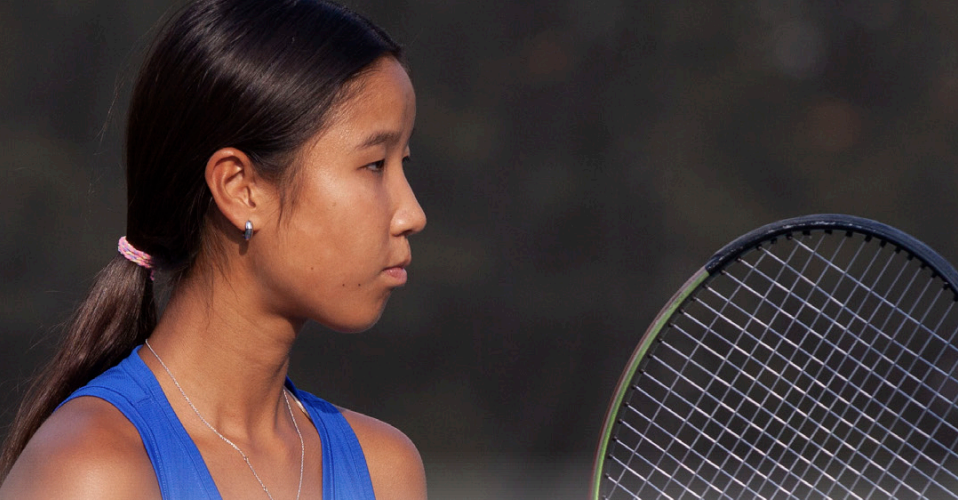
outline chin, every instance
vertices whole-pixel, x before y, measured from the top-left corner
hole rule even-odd
[[[341,333],[361,333],[373,327],[379,320],[382,314],[382,310],[379,310],[374,316],[370,316],[363,318],[350,318],[344,321],[318,321],[324,326],[334,331]]]
[[[313,311],[308,317],[328,329],[341,333],[359,333],[370,329],[379,321],[385,309],[389,296],[387,294],[377,300],[356,300],[340,303],[333,307]]]
[[[337,333],[352,334],[361,333],[371,328],[375,325],[376,321],[368,324],[362,325],[353,325],[333,326],[328,327]]]

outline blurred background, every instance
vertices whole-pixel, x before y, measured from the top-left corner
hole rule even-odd
[[[298,385],[337,404],[376,416],[406,431],[423,453],[432,499],[586,498],[592,458],[608,399],[636,341],[671,294],[718,248],[742,233],[775,220],[810,213],[839,212],[877,219],[908,232],[958,262],[958,55],[958,5],[950,0],[541,0],[503,3],[449,0],[352,0],[347,4],[369,16],[406,45],[419,105],[410,180],[429,218],[428,228],[413,240],[414,259],[407,288],[395,294],[380,324],[362,335],[335,334],[312,324],[305,329],[293,354],[292,377]],[[30,374],[51,355],[61,323],[112,255],[125,226],[121,138],[129,88],[155,23],[177,3],[166,0],[10,0],[0,4],[0,186],[7,190],[0,198],[0,436],[5,432]]]

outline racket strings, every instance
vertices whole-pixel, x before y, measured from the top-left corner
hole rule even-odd
[[[745,434],[749,429],[737,432],[733,429],[723,429],[720,434],[713,436],[703,433],[713,446],[725,454],[725,460],[717,464],[719,472],[726,473],[723,468],[728,465],[730,459],[736,457],[737,453],[722,444],[723,438],[729,437],[735,440],[743,439]],[[760,405],[759,401],[752,400],[747,394],[740,393],[732,386],[726,385],[726,389],[738,392],[739,402],[737,406],[731,407],[715,397],[708,403],[716,405],[716,412],[720,409],[730,414],[736,414],[743,410],[742,406],[747,403],[754,405]],[[750,487],[736,478],[740,474],[743,467],[749,469],[751,475],[767,479],[767,475],[761,471],[760,467],[751,465],[747,460],[739,460],[735,469],[728,473],[730,478],[741,487],[746,490],[750,490]],[[742,421],[737,423],[758,428],[753,424]],[[710,449],[703,456],[708,457],[716,450]],[[708,418],[715,418],[715,412],[704,415]],[[700,400],[699,405],[703,405]]]
[[[796,406],[788,402],[789,394],[780,395],[771,387],[766,386],[753,376],[746,375],[755,385],[765,391],[765,399],[760,401],[752,398],[743,393],[739,392],[739,396],[743,397],[742,404],[749,402],[760,411],[769,404],[769,399],[774,397],[778,401],[775,408],[769,412],[769,417],[773,417],[776,411],[781,411],[781,406],[786,405],[791,410],[802,415],[807,414]],[[807,442],[811,442],[813,437],[811,432],[806,434],[799,430],[789,442],[782,442],[778,434],[769,434],[774,443],[787,446],[797,437],[803,437]],[[786,470],[782,464],[781,458],[770,457],[768,453],[761,453],[761,450],[750,450],[760,452],[764,460],[770,460],[772,465]],[[729,383],[722,383],[728,389],[734,389],[735,385],[741,385],[741,380],[733,380]],[[747,457],[739,457],[742,461],[740,467],[747,464]],[[815,467],[813,461],[805,460],[807,466]],[[824,470],[818,470],[821,475],[828,475]],[[765,428],[756,428],[761,432],[766,432]],[[760,469],[763,464],[759,464],[755,469]],[[737,440],[745,437],[736,435]],[[780,423],[787,425],[788,424],[780,419]],[[801,425],[794,425],[801,430]],[[740,406],[735,410],[742,410]]]
[[[727,457],[731,456],[732,452],[730,449],[722,447],[720,440],[721,436],[717,436],[709,439],[723,451],[727,453]],[[731,413],[735,413],[740,407],[733,408],[728,406],[721,402],[721,400],[716,399],[713,401],[716,405],[724,407],[724,409]],[[721,467],[726,463],[716,463],[712,462],[718,472],[722,472]],[[695,453],[694,447],[694,443],[686,443],[686,445],[689,449],[690,452]],[[689,415],[682,414],[684,415],[673,414],[680,419],[685,419],[689,417]],[[742,394],[742,402],[749,398],[746,395]],[[687,400],[683,401],[691,407],[693,403]],[[708,414],[703,415],[708,418],[714,417],[714,415]],[[742,436],[731,433],[736,438],[741,438]],[[753,404],[760,404],[760,402],[752,401]],[[755,470],[755,473],[762,475],[762,473]],[[632,411],[637,411],[633,407]],[[748,467],[747,462],[744,466]],[[677,377],[679,375],[677,371],[676,373]],[[705,462],[708,462],[707,457]],[[671,389],[670,387],[665,389]],[[707,437],[707,434],[703,435]]]
[[[728,318],[725,311],[728,306],[741,310],[736,304],[734,294],[729,297],[719,297],[723,300],[722,307],[718,310],[712,309],[712,313],[731,324],[741,333],[739,337],[731,342],[731,345],[736,346],[745,344],[742,336],[748,332],[750,326],[755,319],[754,312],[743,311],[749,318],[748,323],[743,325],[736,324],[735,321]],[[781,397],[770,387],[763,387],[765,394],[764,400],[750,402],[758,408],[764,408],[768,403],[769,398],[776,396],[778,400],[776,407],[773,411],[780,411],[781,405],[787,403],[786,397]],[[760,261],[748,267],[748,273],[744,279],[749,280],[748,274],[757,272],[764,277],[769,278],[770,289],[781,280],[781,275],[786,269],[794,271],[796,270],[788,266],[779,266],[779,274],[770,278],[758,271]],[[774,353],[778,346],[774,346],[766,344],[759,338],[753,337],[749,340],[754,342],[754,346],[750,352],[746,352],[747,359],[752,359],[757,355],[756,351],[763,346],[770,353]],[[802,276],[807,272],[807,267],[811,261],[811,257],[815,254],[810,252],[802,264],[802,269],[797,271],[797,275]],[[749,374],[747,370],[743,370],[742,373],[752,380],[749,384],[762,384]],[[799,283],[795,281],[790,289],[786,290],[789,295],[795,296],[794,289]],[[742,383],[738,380],[733,378],[728,386],[733,387]],[[797,246],[792,249],[792,255],[788,260],[792,261],[795,251],[802,247]],[[761,295],[762,301],[767,302],[768,298],[768,290],[766,293]],[[744,288],[746,289],[737,289],[736,292],[747,289],[749,292],[757,294],[756,290]],[[816,286],[824,274],[824,270],[815,281]],[[762,253],[759,257],[759,261],[770,254]],[[762,325],[763,330],[769,330],[769,325]],[[841,250],[841,244],[835,249],[835,253]],[[769,459],[763,455],[763,462]],[[772,464],[782,466],[772,460]],[[764,483],[759,485],[760,488],[764,487]],[[762,307],[760,303],[755,307]],[[818,244],[823,241],[819,238]],[[805,298],[802,298],[802,302],[805,302]],[[711,330],[713,325],[709,325]],[[779,343],[783,340],[779,338]],[[759,467],[763,466],[760,462]],[[786,360],[788,363],[792,360]],[[776,314],[780,312],[776,310]],[[793,323],[795,318],[792,318]],[[741,377],[741,374],[736,377]],[[715,293],[713,288],[712,292]]]
[[[916,326],[921,326],[926,319],[928,314],[932,309],[931,305],[925,310],[925,314],[919,319],[915,323]],[[906,323],[901,323],[895,333],[888,338],[891,339],[900,337],[901,331],[905,324]],[[834,318],[830,318],[834,324],[830,326],[838,325],[843,330],[847,329],[846,325],[842,325]],[[906,341],[902,346],[905,351],[908,351],[917,356],[917,352],[912,351],[907,345]],[[931,337],[928,337],[922,347],[923,350],[931,341]],[[863,322],[867,325],[874,319],[872,318],[868,318]],[[877,333],[882,334],[883,327],[888,325],[883,325],[882,327],[877,329]],[[945,317],[940,318],[937,326],[940,326]],[[857,318],[861,318],[856,310],[853,315]],[[933,330],[927,330],[928,333],[935,335]],[[930,287],[927,285],[922,293],[922,297],[925,291]],[[861,342],[861,339],[855,338],[853,339],[857,342]],[[900,309],[900,304],[894,304],[894,306]],[[953,303],[949,301],[949,310]],[[909,316],[913,316],[912,311],[909,311]],[[916,332],[913,331],[911,337],[913,338]],[[939,296],[935,299],[940,298],[942,292],[939,292]],[[936,368],[933,362],[930,366]],[[863,302],[858,306],[860,307],[864,304]],[[944,371],[939,369],[938,371],[944,373]],[[802,325],[807,327],[809,325]],[[908,370],[906,370],[907,375]]]
[[[930,283],[929,281],[919,295],[919,299],[914,302],[913,306],[920,303],[920,299],[924,298],[924,294],[930,287]],[[921,318],[916,325],[920,324],[920,322],[925,320],[929,311],[931,310],[931,307],[926,308],[925,314]],[[914,317],[914,306],[912,310],[908,311],[907,317]],[[909,288],[914,281],[914,277],[913,276],[905,290]],[[895,333],[900,333],[901,329],[905,324],[905,322],[901,323],[897,332]],[[899,309],[901,309],[901,305],[896,303],[894,306]],[[949,307],[953,305],[953,301],[948,301]],[[912,432],[913,432],[917,429],[913,429]],[[939,291],[939,297],[941,294]],[[944,421],[940,421],[939,424]],[[907,442],[907,435],[906,440]]]
[[[706,458],[701,456],[698,458],[705,458],[699,467],[700,467],[706,464],[713,466],[716,472],[716,474],[721,471],[731,453],[731,450],[722,450],[727,452],[726,461],[719,463],[712,463]],[[660,464],[665,457],[672,458],[664,454],[660,456],[659,460],[651,464],[656,471],[662,471]],[[694,442],[691,446],[686,446],[687,451],[685,457],[679,457],[679,463],[684,463],[684,459],[687,459],[689,452],[694,452]],[[715,483],[715,475],[713,474],[709,479],[709,484]],[[694,470],[697,475],[702,475],[701,469]],[[734,475],[730,475],[727,477],[735,482],[736,480]],[[690,407],[695,408],[695,404],[685,401]],[[692,361],[692,357],[687,358],[686,364]],[[686,379],[686,381],[691,383],[694,385],[693,381]],[[698,437],[707,436],[704,434],[699,434]],[[729,410],[734,412],[736,410],[729,407]],[[711,418],[711,415],[706,415],[706,418]],[[681,368],[683,369],[687,369],[687,365]],[[743,484],[739,483],[743,487],[747,487]],[[714,320],[718,320],[717,316]],[[681,432],[681,428],[680,426],[679,432]]]
[[[934,295],[934,280],[924,280],[920,266],[900,268],[892,263],[905,257],[871,241],[847,250],[844,236],[828,249],[835,237],[821,232],[814,237],[794,238],[772,250],[760,248],[713,280],[663,333],[654,356],[646,363],[619,418],[619,427],[609,457],[621,470],[606,472],[608,498],[687,498],[839,498],[920,498],[958,484],[953,451],[958,425],[951,409],[956,398],[954,332],[947,336],[938,334],[955,321],[950,318],[952,303],[942,289]],[[920,426],[903,427],[894,411],[873,403],[878,396],[885,405],[894,404],[918,416]],[[925,485],[911,487],[916,475]]]
[[[647,465],[651,466],[653,471],[662,475],[672,481],[673,469],[661,467],[661,462],[652,463],[640,455],[640,460],[644,461]],[[694,470],[687,466],[683,460],[676,460],[676,466],[695,477],[700,477],[700,470]],[[630,463],[621,462],[617,457],[613,458],[625,467],[627,471],[644,480],[653,479],[650,477],[643,476],[643,474],[632,468]],[[658,451],[664,454],[667,450],[652,441],[651,445],[657,448]],[[651,488],[660,493],[665,494],[664,489],[658,489],[652,481],[649,484]],[[667,430],[657,426],[652,422],[649,424],[657,428],[656,430],[668,434]],[[631,427],[630,424],[623,422],[624,425],[630,428],[633,432],[640,433],[638,429]],[[720,470],[720,464],[710,463],[716,470]],[[669,410],[673,417],[679,417],[679,415]],[[707,457],[699,456],[698,458],[708,461]],[[729,476],[729,479],[735,480],[734,476]],[[715,489],[711,484],[707,484],[710,488]],[[689,450],[694,453],[693,449],[689,446]],[[630,407],[631,411],[638,411],[634,409]],[[618,486],[622,482],[617,482]]]
[[[919,319],[915,318],[911,311],[906,311],[901,307],[900,303],[890,303],[885,296],[878,294],[874,294],[873,296],[883,302],[889,307],[898,312],[904,313],[905,319],[920,327],[924,325],[924,317]],[[920,269],[915,267],[914,273],[909,281],[904,287],[904,291],[898,295],[899,302],[907,296],[907,292],[918,276]],[[842,273],[840,279],[848,279],[867,291],[871,290],[873,286],[865,285],[850,275]],[[866,324],[871,324],[874,319],[874,315],[878,313],[879,308],[875,308],[872,313],[872,316],[866,320],[862,319],[856,312],[855,317],[861,320]],[[877,330],[882,331],[886,329],[887,323],[891,318],[891,314],[885,318],[884,322]],[[902,267],[892,283],[894,287],[906,268]],[[921,295],[915,297],[912,307],[918,306],[924,294],[924,290]],[[842,270],[836,267],[830,260],[825,262],[840,272]],[[932,281],[925,281],[925,291],[931,286]],[[935,302],[931,302],[926,310],[926,316],[931,309]],[[894,259],[887,259],[886,266],[891,263]],[[934,335],[934,330],[926,329],[928,333]],[[788,262],[780,261],[783,266],[788,266]],[[828,295],[828,299],[835,300],[832,295]],[[859,308],[863,306],[865,302],[861,302]],[[905,324],[900,323],[899,329]],[[798,244],[803,246],[800,241]],[[810,252],[814,250],[809,249]]]
[[[726,472],[721,469],[726,462],[712,462],[707,455],[700,454],[694,447],[694,443],[684,443],[681,437],[676,436],[675,439],[686,446],[687,452],[684,457],[678,457],[674,458],[679,467],[693,474],[697,477],[705,478],[702,473],[702,466],[708,465],[713,468],[714,474],[706,479],[706,486],[721,494],[721,490],[714,485],[718,482],[718,475],[725,475],[724,480],[737,483],[744,488],[748,487],[733,475]],[[669,474],[670,470],[661,466],[661,460],[653,463],[642,457],[640,458],[653,467],[657,473]],[[693,470],[684,463],[692,458],[702,461],[698,468]],[[729,455],[733,452],[722,444],[707,437],[713,444]],[[668,430],[658,425],[653,421],[648,424],[666,435],[670,434]],[[677,413],[670,408],[668,412],[675,418],[685,418],[688,416]],[[653,443],[656,448],[662,452],[667,452],[666,448]],[[630,467],[629,471],[640,477],[643,476]],[[623,422],[623,425],[628,425],[630,429],[636,432],[641,431]],[[639,412],[636,408],[629,406],[630,411]],[[658,489],[653,484],[652,489]],[[651,479],[649,476],[642,479]],[[651,396],[647,392],[645,396]],[[691,405],[689,401],[684,402]]]
[[[899,307],[900,307],[900,306],[899,305]]]
[[[856,421],[851,421],[846,418],[844,413],[838,415],[839,419],[839,424],[844,423],[847,428],[851,429],[855,428],[853,427],[859,423]],[[779,406],[772,411],[780,411],[781,407],[780,405],[786,403],[790,395],[786,393],[779,398]],[[848,443],[848,438],[844,437],[842,443],[847,447],[852,448]],[[769,388],[770,392],[768,394],[769,396],[776,395],[774,389]],[[823,477],[828,477],[828,474],[821,470]],[[834,429],[827,429],[830,433],[834,433]],[[820,453],[824,450],[820,449],[817,453]],[[763,401],[763,404],[767,404],[767,398],[766,401]],[[747,327],[742,330],[747,332]],[[826,464],[825,468],[827,469],[829,464]],[[818,311],[819,316],[822,311]],[[871,461],[874,465],[874,460],[870,460]],[[832,376],[833,378],[835,374],[833,372]],[[830,493],[829,490],[826,494]],[[858,417],[860,419],[860,413]],[[810,436],[804,436],[807,438]],[[813,461],[814,459],[817,457],[813,457]],[[824,365],[827,366],[827,363]],[[856,370],[859,368],[855,368]],[[791,362],[791,360],[788,361]],[[797,409],[798,408],[792,408]]]
[[[926,281],[924,288],[913,303],[911,310],[907,311],[905,316],[919,329],[928,321],[928,316],[932,311],[937,303],[944,303],[948,304],[945,314],[941,316],[933,329],[925,328],[925,333],[929,334],[918,352],[939,352],[938,356],[926,365],[947,377],[954,369],[954,365],[946,371],[938,368],[937,364],[944,350],[936,351],[928,351],[927,348],[934,338],[942,340],[942,345],[949,346],[947,342],[935,333],[941,326],[954,304],[954,301],[943,298],[946,288],[940,288],[934,300],[925,301],[925,293],[932,288],[932,281]],[[904,369],[905,375],[910,375],[915,369],[915,364],[921,359],[916,352],[908,347],[909,341],[917,336],[917,331],[913,329],[911,334],[905,342],[899,345],[902,349],[897,357],[891,361],[900,365],[900,360],[906,351],[914,356],[912,364]],[[914,308],[921,302],[928,304],[923,315],[919,318],[915,319]],[[890,336],[889,340],[902,337],[902,330],[907,323],[902,322],[894,333]],[[883,335],[883,331],[887,326],[887,321],[891,318],[890,314],[884,323],[877,329],[878,333]],[[871,324],[875,318],[871,317],[863,321],[866,326]],[[903,310],[900,303],[890,304],[898,310]],[[906,292],[915,279],[913,275],[906,288]],[[940,391],[940,387],[927,387],[933,391]],[[923,379],[918,382],[927,385],[927,381]],[[919,272],[916,268],[915,276]],[[865,305],[862,301],[859,306]],[[858,317],[857,310],[854,315]],[[871,289],[867,285],[865,289]],[[873,313],[877,313],[877,308]],[[903,293],[900,298],[904,297]]]
[[[846,327],[838,323],[836,319],[828,317],[832,324],[828,327],[831,328],[835,325],[838,325],[840,329],[844,330]],[[832,344],[841,354],[850,355],[850,352],[845,352],[840,346]],[[878,353],[886,360],[891,361],[896,361],[889,358],[882,353]],[[868,369],[872,369],[875,367],[869,366],[865,366],[859,363],[859,367],[863,367]],[[742,328],[744,332],[747,331],[747,326],[741,327],[738,325],[734,325],[738,328]],[[809,326],[803,324],[799,321],[799,325],[806,328]],[[860,343],[860,339],[856,338],[852,341]],[[833,372],[831,376],[836,376],[838,372]],[[784,338],[780,338],[779,341],[784,341]],[[818,314],[821,315],[822,311],[818,311]],[[771,346],[768,348],[772,349],[775,348]],[[871,347],[866,345],[866,349]],[[856,375],[854,371],[852,375]],[[827,342],[824,338],[822,340]],[[828,360],[826,358],[826,365]]]
[[[717,321],[720,317],[722,315],[716,315],[713,319],[713,321]],[[731,456],[730,450],[723,450],[729,452],[726,456],[726,460],[727,462],[729,456]],[[705,327],[710,328],[714,327],[714,323],[713,325],[709,325]],[[724,461],[720,466],[717,470],[721,470],[721,466],[722,465],[724,465]],[[737,409],[731,408],[729,409],[733,412]],[[794,251],[798,249],[797,248],[792,250],[794,254]],[[707,417],[711,418],[712,416],[710,415]],[[780,272],[785,270],[781,269]]]
[[[712,311],[715,313],[712,324],[708,325],[707,329],[710,330],[715,327],[715,322],[721,319],[728,320],[725,316],[725,311],[728,306],[734,304],[731,297],[718,311]],[[740,411],[742,406],[749,399],[743,394],[739,394],[740,399],[738,405],[734,410],[736,413]],[[747,316],[748,320],[746,324],[741,326],[743,330],[751,325],[752,321],[756,319],[753,313]],[[735,475],[739,474],[743,466],[747,466],[747,462],[742,460],[733,472]],[[781,274],[786,270],[782,266],[775,277],[776,280],[781,278]],[[734,390],[734,385],[727,384],[725,389],[726,395],[729,390]],[[766,482],[768,478],[756,469],[753,469],[755,474],[764,477]],[[797,247],[792,249],[789,259],[792,259],[798,249]],[[733,344],[733,348],[741,351],[741,349]],[[732,455],[726,456],[726,461],[730,459]],[[755,269],[754,267],[748,271],[750,273]],[[758,258],[762,260],[765,256],[763,255]],[[738,291],[732,293],[733,298]],[[758,402],[751,401],[752,405]],[[744,353],[749,356],[752,353]],[[741,439],[740,435],[735,437]],[[805,264],[807,267],[808,261]]]

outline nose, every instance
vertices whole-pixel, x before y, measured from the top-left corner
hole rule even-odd
[[[391,223],[391,232],[397,236],[409,236],[417,233],[423,230],[426,224],[426,216],[405,176],[402,174],[397,205]]]

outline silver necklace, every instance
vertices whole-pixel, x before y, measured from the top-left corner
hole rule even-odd
[[[169,376],[185,400],[202,422],[220,438],[239,453],[269,499],[273,500],[272,495],[258,475],[245,452],[229,439],[223,435],[206,420],[188,397],[172,373],[146,339],[145,344]],[[301,447],[301,454],[299,483],[297,491],[296,500],[300,499],[303,478],[304,468],[305,449],[303,437],[296,421],[288,398],[286,389],[284,388],[283,393],[286,406],[299,439]]]

